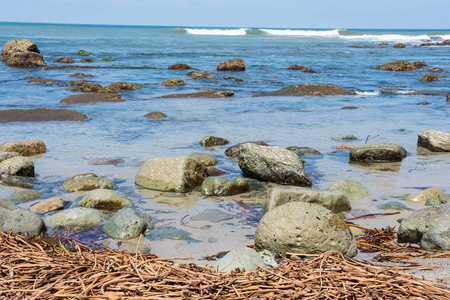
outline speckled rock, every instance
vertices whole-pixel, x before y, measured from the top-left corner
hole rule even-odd
[[[439,197],[439,195],[444,194],[445,194],[443,190],[437,187],[433,187],[413,194],[405,198],[406,201],[410,201],[414,202],[419,201],[425,201],[430,198],[433,197]]]
[[[304,202],[318,204],[330,210],[335,213],[351,210],[351,206],[348,197],[342,193],[338,192],[323,191],[315,189],[296,187],[275,187],[270,190],[266,199],[264,210],[264,214],[274,209],[279,206],[292,202]]]
[[[203,183],[201,189],[202,195],[207,196],[229,196],[243,193],[248,192],[250,188],[248,183],[245,179],[241,178],[236,179],[231,181],[226,179],[220,178],[207,178]]]
[[[44,213],[47,212],[57,211],[62,209],[65,207],[64,203],[64,199],[59,197],[54,197],[56,198],[52,198],[44,200],[30,207],[30,210]]]
[[[34,165],[32,161],[28,158],[20,156],[16,156],[5,160],[0,163],[0,178],[5,178],[11,176],[20,176],[33,177],[35,176]]]
[[[17,207],[16,205],[9,201],[2,198],[0,198],[0,207],[10,210],[16,209]]]
[[[38,154],[45,153],[46,151],[46,147],[43,141],[41,140],[26,140],[28,141],[8,142],[4,143],[0,145],[0,151],[15,152],[19,153],[24,156],[30,156]]]
[[[213,79],[217,78],[213,75],[204,71],[193,71],[186,74],[191,77],[191,78],[196,80],[207,79]]]
[[[350,257],[356,256],[357,252],[356,241],[346,223],[338,216],[322,206],[316,204],[301,202],[292,202],[280,206],[270,211],[263,216],[256,229],[255,236],[255,244],[257,252],[263,249],[268,250],[277,256],[284,256],[286,252],[301,253],[318,254],[330,251],[338,251]]]
[[[183,86],[187,84],[184,80],[178,78],[176,79],[172,79],[161,82],[160,85],[165,86]]]
[[[404,148],[396,144],[376,143],[367,144],[355,147],[350,150],[350,161],[361,162],[392,162],[401,161],[407,156],[407,152]]]
[[[46,227],[42,219],[36,214],[27,210],[19,208],[10,209],[0,206],[0,231],[7,231],[11,230],[17,234],[22,234],[26,232],[31,235],[36,236],[41,233],[46,231]]]
[[[313,156],[322,154],[318,150],[308,147],[300,147],[292,146],[285,149],[292,151],[298,155],[301,156]]]
[[[186,156],[177,157],[155,158],[146,161],[140,168],[135,179],[136,184],[142,187],[155,190],[174,192],[187,192],[201,185],[204,180],[208,176],[206,166],[203,165],[191,158]]]
[[[128,206],[133,203],[122,193],[117,191],[113,191],[108,189],[95,189],[83,195],[82,199],[78,203],[81,207],[90,208],[102,209],[107,210],[111,210],[120,209]]]
[[[236,59],[229,60],[218,64],[217,67],[217,71],[230,71],[234,72],[239,71],[244,71],[246,70],[245,63],[242,59],[234,58]]]
[[[53,62],[66,63],[74,63],[75,61],[71,58],[66,57],[63,57],[55,59],[54,58]]]
[[[425,74],[420,80],[420,81],[425,82],[438,81],[438,77],[437,75],[429,74]]]
[[[258,141],[254,142],[253,141],[249,142],[246,142],[237,144],[232,146],[225,150],[225,155],[233,158],[237,158],[239,155],[241,146],[246,143],[250,143],[265,146],[269,146],[268,144],[262,141]]]
[[[168,116],[165,113],[161,112],[154,111],[156,112],[151,112],[144,115],[144,117],[154,119],[160,119],[165,118]]]
[[[425,203],[425,206],[437,206],[441,205],[441,202],[438,197],[432,197],[428,199],[427,199]]]
[[[88,191],[96,189],[114,189],[116,186],[112,180],[94,177],[86,176],[81,177],[77,177],[74,179],[66,182],[62,185],[62,189],[67,192]]]
[[[166,69],[171,70],[190,70],[194,69],[194,68],[186,64],[175,64],[170,66]]]
[[[203,138],[199,143],[202,147],[207,147],[222,146],[228,144],[229,142],[227,139],[218,137],[211,136],[207,136]]]
[[[3,161],[17,156],[21,156],[21,154],[16,152],[2,151],[0,151],[0,162],[2,162]]]
[[[229,273],[238,269],[241,271],[249,272],[255,270],[257,265],[264,268],[267,268],[266,264],[260,256],[256,251],[252,249],[247,247],[232,250],[223,257],[214,263],[213,267],[219,272],[227,272]]]
[[[328,189],[328,191],[332,191],[344,193],[348,198],[351,201],[358,200],[371,195],[371,194],[367,188],[357,181],[352,179],[344,179],[336,182],[331,185]]]
[[[46,218],[45,221],[51,225],[55,227],[92,227],[104,222],[107,218],[107,216],[99,211],[95,209],[89,208],[78,207],[64,210]]]
[[[7,66],[16,67],[39,67],[48,65],[44,61],[42,55],[34,42],[26,39],[18,39],[7,42],[4,46],[1,53],[1,60],[4,61]]]
[[[335,137],[333,137],[332,140],[357,140],[357,137],[353,135],[349,134],[350,135]]]
[[[15,193],[9,197],[8,196],[7,200],[15,202],[27,202],[33,200],[38,199],[43,195],[40,192],[31,190],[23,190],[25,191],[20,191]]]
[[[446,250],[450,250],[450,206],[447,210],[444,206],[427,208],[415,212],[401,222],[397,235],[398,235],[398,241],[402,243],[407,242],[419,244],[421,247],[429,249]]]
[[[206,166],[215,166],[217,162],[217,160],[209,155],[204,153],[192,153],[194,154],[190,154],[189,157],[202,164]]]
[[[377,67],[375,68],[379,70],[392,71],[410,71],[415,70],[415,67],[413,63],[406,61],[393,61]]]
[[[239,166],[243,173],[243,176],[263,181],[269,181],[281,184],[303,186],[311,186],[312,183],[303,167],[303,162],[301,158],[293,152],[283,148],[268,146],[262,146],[250,143],[246,143],[241,146],[238,160]]]
[[[418,141],[417,145],[427,149],[434,152],[450,152],[450,132],[441,132],[433,130],[426,130],[421,132],[418,137]]]
[[[110,237],[114,239],[129,240],[137,237],[148,229],[151,229],[152,227],[151,217],[143,214],[133,209],[129,208],[125,208],[116,212],[116,214],[108,220],[105,224],[103,228],[104,232]]]

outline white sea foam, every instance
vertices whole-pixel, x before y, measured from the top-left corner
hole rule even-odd
[[[438,37],[442,38],[442,39],[446,40],[450,39],[450,34],[446,35],[439,35]]]
[[[304,37],[311,36],[332,37],[338,37],[339,35],[339,30],[335,29],[336,30],[292,30],[288,29],[284,30],[272,29],[261,29],[261,31],[263,31],[270,35],[287,36],[306,36]]]
[[[186,30],[188,34],[202,35],[231,35],[229,36],[238,35],[246,35],[246,28],[234,29],[200,29],[186,28]]]
[[[355,93],[359,96],[378,96],[382,93],[379,91],[355,91]]]
[[[430,36],[426,35],[405,35],[391,34],[371,35],[366,34],[362,35],[343,35],[339,37],[341,38],[351,40],[379,41],[388,42],[420,42],[424,40],[428,40],[431,39]]]
[[[411,94],[415,92],[414,90],[395,90],[397,91],[393,91],[394,94],[405,95]]]

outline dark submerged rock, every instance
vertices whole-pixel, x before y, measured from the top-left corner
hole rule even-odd
[[[301,156],[315,155],[319,155],[321,154],[320,151],[314,149],[309,147],[298,147],[292,146],[285,149],[292,151],[298,155]]]
[[[29,40],[25,39],[20,39],[7,42],[4,46],[1,53],[1,60],[4,61],[7,66],[16,67],[26,67],[30,68],[35,67],[41,67],[46,65],[40,52],[35,43]]]
[[[48,85],[53,84],[60,86],[62,86],[62,83],[58,82],[53,80],[47,79],[36,77],[28,77],[29,81],[27,82],[31,83],[42,84]]]
[[[436,67],[429,70],[431,72],[435,72],[440,73],[445,72],[445,70],[441,68]]]
[[[423,43],[418,46],[450,46],[450,40],[445,40],[442,42],[434,42],[436,43],[429,42]]]
[[[318,84],[309,84],[293,85],[276,92],[271,93],[259,94],[254,95],[254,97],[267,96],[317,96],[340,95],[354,95],[354,93],[345,90],[335,85],[323,83]]]
[[[205,79],[213,79],[217,78],[213,75],[204,71],[198,71],[194,72],[190,72],[186,74],[191,77],[191,78],[196,80]]]
[[[83,114],[77,112],[64,109],[49,109],[42,108],[38,109],[18,109],[6,110],[0,111],[0,122],[17,122],[40,121],[73,121],[86,120],[87,116]]]
[[[243,79],[229,76],[228,76],[223,79],[225,80],[232,80],[236,82],[241,82],[245,81]]]
[[[194,93],[181,94],[177,94],[165,95],[158,98],[222,98],[233,97],[234,95],[234,91],[225,91],[209,90],[207,91],[202,91]]]
[[[400,43],[393,45],[392,48],[406,48],[406,45],[402,43]]]
[[[121,96],[117,94],[99,93],[94,93],[92,94],[87,94],[73,95],[66,98],[60,101],[61,104],[73,104],[88,103],[92,104],[102,102],[122,102],[124,101]]]
[[[402,161],[407,155],[407,151],[402,147],[398,145],[394,144],[376,143],[371,144],[367,144],[355,147],[350,150],[350,161],[365,162],[391,162]]]
[[[284,69],[289,70],[299,70],[304,71],[308,70],[308,68],[302,65],[297,65],[293,64],[295,65],[291,65],[288,67]]]
[[[436,75],[431,74],[427,74],[423,76],[420,80],[420,81],[425,82],[438,81],[438,76]]]
[[[93,59],[91,58],[87,58],[79,60],[79,62],[93,62]]]
[[[410,71],[415,70],[415,67],[413,63],[406,61],[393,61],[377,67],[375,68],[379,70],[390,71]]]
[[[428,66],[429,65],[425,62],[421,61],[416,61],[418,62],[414,62],[413,64],[417,70],[418,69]]]
[[[160,85],[165,86],[182,86],[186,85],[186,82],[184,80],[180,79],[169,79],[171,80],[167,80],[161,83],[160,84]]]
[[[154,112],[151,112],[143,116],[148,118],[157,119],[166,118],[167,116],[166,114],[162,112],[156,112],[158,111]]]
[[[74,63],[75,61],[71,58],[66,57],[63,57],[53,60],[53,62],[68,63]]]
[[[80,73],[76,73],[70,76],[73,77],[94,77],[94,76],[90,74]]]
[[[175,64],[170,66],[166,69],[171,70],[193,70],[194,68],[186,64]]]
[[[228,144],[229,142],[228,140],[223,138],[211,136],[207,136],[203,138],[199,143],[203,147],[207,147],[222,146]]]

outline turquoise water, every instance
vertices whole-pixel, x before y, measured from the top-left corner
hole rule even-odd
[[[172,248],[166,255],[189,256],[194,252],[209,255],[239,244],[252,244],[253,225],[243,225],[242,215],[246,210],[233,202],[217,202],[189,196],[189,205],[159,203],[153,194],[135,188],[134,177],[143,161],[155,157],[186,155],[196,152],[210,153],[219,160],[218,167],[227,171],[226,179],[241,176],[237,163],[224,155],[225,147],[204,150],[198,143],[206,134],[228,138],[231,144],[252,140],[262,140],[274,146],[308,146],[319,150],[323,155],[307,158],[306,168],[313,180],[313,188],[325,189],[339,179],[352,178],[361,182],[371,191],[372,197],[353,205],[355,211],[378,212],[377,205],[424,188],[437,186],[450,194],[450,154],[422,155],[416,152],[417,134],[426,129],[450,131],[450,104],[446,103],[445,96],[410,95],[411,90],[426,90],[449,93],[450,47],[416,47],[425,40],[440,41],[450,38],[450,30],[393,30],[222,28],[194,28],[31,24],[0,23],[0,45],[12,39],[26,38],[35,42],[49,66],[56,65],[52,60],[64,56],[78,60],[85,57],[74,55],[80,49],[93,53],[94,66],[154,66],[162,69],[108,69],[50,70],[9,68],[0,62],[0,110],[16,108],[67,108],[86,114],[89,120],[80,122],[1,123],[0,142],[42,138],[49,151],[41,157],[34,159],[39,184],[36,188],[44,193],[44,198],[59,196],[73,201],[78,195],[64,193],[59,187],[66,178],[79,173],[94,172],[117,183],[118,189],[129,196],[136,208],[147,211],[158,220],[167,219],[167,210],[171,217],[163,225],[177,226],[194,234],[193,238],[206,241],[199,244],[186,244],[181,241],[151,242],[153,250]],[[125,81],[145,85],[146,89],[121,92],[124,102],[89,105],[61,105],[60,100],[74,93],[53,85],[47,86],[29,83],[26,77],[33,76],[65,82],[75,79],[71,75],[78,71],[94,75],[89,81],[105,85],[118,81]],[[335,146],[343,142],[330,139],[349,134],[355,135],[359,140],[348,142],[355,145],[364,144],[368,136],[370,142],[398,143],[408,151],[408,157],[392,171],[358,167],[348,163],[348,150],[335,150]],[[301,97],[252,97],[255,93],[272,92],[291,85],[305,83],[330,83],[357,92],[357,96]],[[232,212],[236,216],[233,222],[228,221],[213,225],[209,230],[197,230],[183,225],[182,219],[212,208]],[[235,91],[235,97],[224,99],[160,99],[156,97],[172,93],[194,92],[201,88]],[[388,72],[376,70],[376,66],[395,60],[424,61],[430,66],[410,72]],[[171,71],[166,68],[174,63],[184,63],[217,76],[216,80],[194,80],[185,75],[189,71]],[[245,60],[246,72],[230,73],[215,72],[217,63],[237,57]],[[419,82],[432,66],[447,70],[437,82]],[[88,164],[94,158],[123,158],[124,164],[99,166]],[[183,87],[165,87],[157,85],[166,79],[183,78],[188,84]],[[166,120],[148,120],[142,116],[152,111],[161,111],[169,115]],[[317,71],[313,73],[284,70],[291,64],[304,65]],[[10,196],[16,190],[1,186],[0,197]],[[400,41],[408,46],[402,50],[389,47]],[[242,78],[242,83],[222,79],[227,76]],[[342,106],[358,106],[357,110],[342,110]],[[421,204],[408,204],[411,208],[421,208]],[[426,100],[431,105],[415,105]],[[388,47],[378,46],[382,42],[390,43]],[[217,239],[216,243],[207,242],[210,237]],[[36,201],[20,205],[29,207]],[[113,59],[106,63],[100,59]]]

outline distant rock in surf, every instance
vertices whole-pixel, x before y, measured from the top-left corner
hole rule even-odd
[[[415,70],[415,67],[413,63],[406,61],[393,61],[377,67],[375,68],[379,70],[390,71],[410,71]]]
[[[166,69],[171,70],[194,70],[194,68],[186,64],[175,64],[170,66]]]
[[[218,64],[217,67],[217,71],[230,71],[235,72],[240,71],[244,71],[246,70],[245,63],[242,59],[234,58],[236,59],[229,60]]]
[[[259,94],[254,95],[254,97],[269,96],[317,96],[340,95],[354,95],[354,93],[343,89],[335,85],[323,83],[318,84],[309,84],[293,85],[276,92],[271,93]]]
[[[209,90],[207,91],[202,91],[194,93],[180,94],[175,94],[167,95],[159,97],[160,98],[222,98],[233,97],[234,95],[234,91],[225,91]]]

